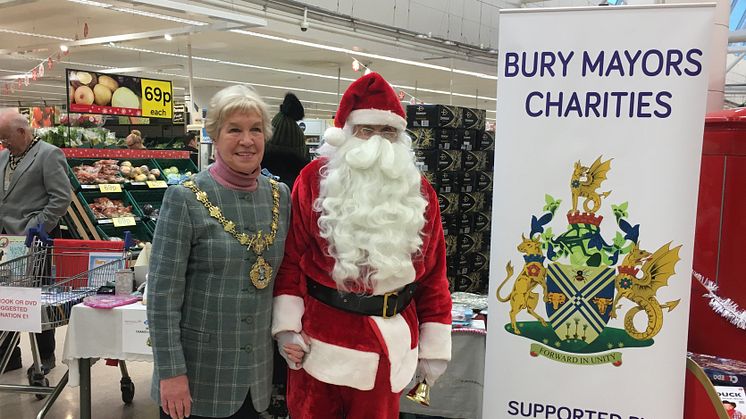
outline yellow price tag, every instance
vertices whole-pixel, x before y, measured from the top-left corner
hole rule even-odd
[[[122,192],[121,185],[119,184],[100,184],[98,185],[100,192],[105,193],[117,193]]]
[[[134,217],[119,217],[117,218],[113,218],[112,220],[114,227],[119,227],[134,226],[136,225],[136,221]]]
[[[166,182],[167,181],[160,180],[156,180],[158,181],[147,181],[146,183],[149,189],[150,188],[167,188],[168,186]]]
[[[145,79],[141,79],[142,99],[142,117],[161,118],[172,119],[173,113],[173,101],[172,86],[171,82]]]

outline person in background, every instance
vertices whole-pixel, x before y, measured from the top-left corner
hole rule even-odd
[[[304,108],[298,98],[292,93],[287,93],[278,113],[272,118],[273,134],[272,138],[267,144],[267,148],[263,162],[263,166],[273,175],[279,177],[280,181],[285,183],[292,189],[296,178],[302,169],[311,161],[305,141],[305,135],[297,122],[304,118]]]
[[[72,188],[67,175],[67,164],[64,155],[60,149],[33,136],[33,132],[26,117],[14,111],[0,113],[0,141],[6,150],[0,151],[0,234],[25,235],[29,229],[41,227],[52,237],[59,237],[59,221],[66,212],[72,199]],[[55,347],[54,328],[36,335],[44,373],[55,367]],[[9,348],[7,339],[4,347],[0,349],[0,358],[9,350],[13,351],[6,371],[20,369],[22,365],[20,347]]]
[[[151,395],[161,406],[161,418],[227,418],[258,419],[270,402],[273,352],[270,331],[273,281],[282,261],[290,214],[290,192],[287,186],[260,175],[266,137],[271,136],[271,124],[265,103],[252,88],[238,85],[220,90],[210,101],[205,129],[214,142],[216,162],[183,184],[169,187],[165,195],[154,236],[147,290],[147,312],[154,359],[154,369]]]
[[[437,194],[415,165],[410,139],[405,132],[405,113],[393,88],[377,73],[371,73],[354,81],[343,95],[335,117],[335,128],[328,129],[318,158],[304,168],[297,179],[292,193],[292,221],[283,263],[275,285],[272,332],[289,367],[287,400],[292,419],[398,419],[400,394],[418,371],[431,386],[445,370],[451,357],[451,299],[446,273],[446,252]]]
[[[741,419],[744,417],[742,413],[740,411],[736,410],[737,406],[738,405],[734,402],[726,400],[723,400],[722,403],[728,415],[728,419]]]
[[[144,149],[146,148],[143,143],[143,139],[139,130],[132,130],[130,134],[126,137],[125,142],[128,149]]]
[[[195,166],[199,168],[198,158],[199,154],[199,145],[197,137],[197,133],[193,131],[188,131],[183,139],[183,145],[182,150],[190,152],[190,158],[193,162]]]

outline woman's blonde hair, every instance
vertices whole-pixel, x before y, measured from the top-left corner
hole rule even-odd
[[[221,128],[224,123],[226,118],[236,112],[247,113],[253,112],[259,114],[262,118],[265,141],[271,137],[272,131],[271,121],[266,103],[262,99],[259,95],[252,87],[244,85],[234,85],[225,88],[216,93],[210,100],[205,126],[207,132],[211,139],[217,139]]]

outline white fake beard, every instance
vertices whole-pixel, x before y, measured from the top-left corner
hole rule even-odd
[[[329,159],[321,170],[320,195],[314,203],[314,210],[321,213],[318,223],[320,234],[329,244],[329,253],[335,260],[332,277],[340,290],[358,292],[368,291],[389,292],[414,281],[415,273],[411,256],[419,251],[422,244],[421,231],[425,223],[425,210],[428,202],[421,194],[421,175],[415,164],[409,137],[403,133],[394,144],[380,136],[374,136],[367,140],[357,139],[347,129],[348,139],[338,149],[330,146],[318,150]]]

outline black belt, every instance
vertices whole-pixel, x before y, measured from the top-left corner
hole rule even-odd
[[[416,283],[411,283],[407,285],[401,290],[387,293],[383,295],[362,295],[351,293],[342,292],[335,288],[331,288],[323,285],[307,277],[307,282],[308,294],[320,301],[332,307],[345,311],[358,314],[388,318],[393,317],[397,314],[402,312],[409,304],[413,298],[416,287]]]

